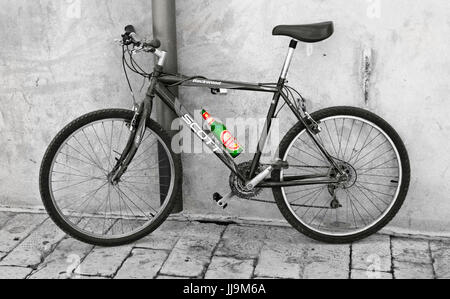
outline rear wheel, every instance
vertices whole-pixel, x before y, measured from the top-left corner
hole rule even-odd
[[[312,114],[312,118],[320,124],[322,131],[317,138],[347,176],[346,181],[338,184],[303,186],[273,189],[274,196],[282,213],[292,226],[313,239],[330,243],[344,243],[356,241],[375,233],[389,223],[402,206],[408,191],[410,178],[410,166],[407,151],[401,139],[394,129],[383,119],[365,110],[349,107],[333,107]],[[325,158],[308,134],[303,124],[299,123],[287,134],[280,146],[280,158],[290,164],[290,169],[273,173],[273,180],[282,181],[285,176],[320,175],[336,178],[338,173]]]
[[[94,112],[81,117],[70,124],[59,133],[47,150],[42,164],[40,176],[40,192],[45,207],[51,217],[60,228],[73,237],[87,243],[103,246],[116,246],[131,243],[156,230],[168,216],[173,208],[182,171],[180,158],[172,152],[170,137],[158,124],[151,120],[147,122],[147,128],[140,147],[128,169],[118,184],[112,184],[108,177],[125,147],[130,136],[130,125],[134,115],[133,111],[112,109]]]

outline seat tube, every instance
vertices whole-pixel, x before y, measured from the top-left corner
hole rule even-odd
[[[291,40],[289,47],[289,50],[286,58],[284,64],[280,78],[283,80],[286,80],[289,70],[293,57],[294,53],[298,43],[296,40]]]
[[[277,86],[279,90],[274,96],[272,102],[263,131],[263,134],[258,144],[257,153],[256,153],[251,166],[250,179],[252,179],[256,173],[260,160],[262,156],[262,151],[266,143],[271,127],[273,118],[276,112],[277,107],[281,96],[281,89],[283,89],[294,53],[297,46],[297,40],[291,40],[288,54],[284,63],[283,69],[279,80]]]

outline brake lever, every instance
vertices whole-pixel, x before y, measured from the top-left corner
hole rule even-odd
[[[142,42],[140,46],[136,46],[136,44],[131,51],[132,54],[136,54],[142,52],[147,52],[146,46],[145,48]]]

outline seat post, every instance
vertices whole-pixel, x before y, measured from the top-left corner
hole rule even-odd
[[[288,54],[285,60],[282,72],[280,77],[282,80],[286,80],[287,76],[292,60],[294,53],[298,43],[297,41],[293,39],[290,43],[289,48]]]

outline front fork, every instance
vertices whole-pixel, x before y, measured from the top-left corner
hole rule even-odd
[[[145,133],[148,119],[149,119],[152,112],[153,98],[148,95],[144,101],[136,111],[132,121],[130,125],[130,136],[126,146],[120,158],[118,159],[116,164],[112,171],[108,174],[108,179],[111,184],[116,185],[119,183],[123,175],[124,175],[140,147],[142,143]]]
[[[162,72],[162,66],[156,65],[150,79],[150,84],[145,98],[143,102],[136,111],[130,126],[131,133],[127,144],[121,156],[117,161],[115,166],[108,176],[108,180],[111,184],[116,185],[118,184],[130,165],[138,150],[143,140],[146,130],[147,122],[150,118],[153,106],[153,101],[155,97],[155,89],[158,79]]]

